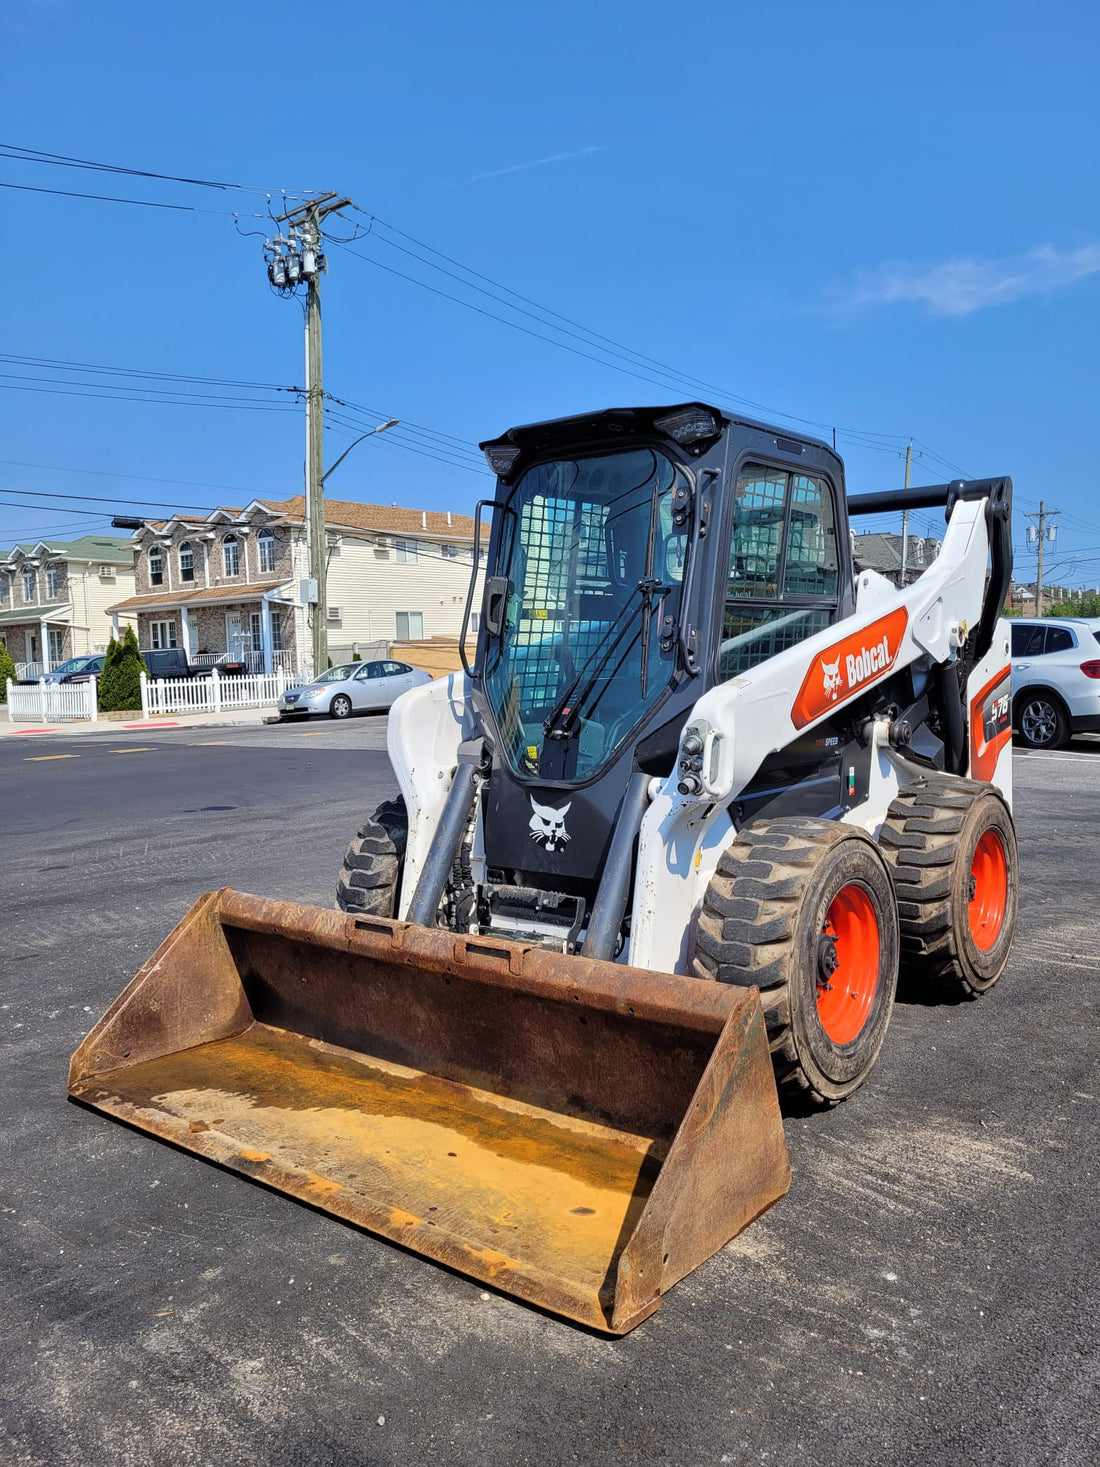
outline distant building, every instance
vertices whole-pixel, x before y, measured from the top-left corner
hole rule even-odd
[[[43,540],[0,552],[0,634],[21,676],[40,676],[73,656],[104,651],[113,629],[108,608],[120,598],[133,594],[135,583],[132,548],[128,538],[90,535],[74,541]]]
[[[901,584],[902,538],[900,534],[884,532],[870,532],[852,535],[853,560],[857,570],[873,570],[890,579],[897,585]],[[913,583],[931,564],[942,550],[942,541],[930,538],[910,535],[906,547],[906,584]]]
[[[181,647],[192,662],[214,661],[227,653],[260,670],[311,674],[311,619],[316,610],[302,601],[302,581],[310,576],[303,496],[283,501],[254,500],[244,508],[219,507],[205,516],[179,514],[163,522],[149,522],[134,534],[132,544],[136,575],[134,594],[113,603],[113,614],[136,616],[142,650]],[[389,643],[458,637],[471,576],[474,522],[469,516],[325,499],[328,554],[326,623],[330,654],[335,662]]]

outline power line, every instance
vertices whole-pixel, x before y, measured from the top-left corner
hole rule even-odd
[[[0,466],[27,468],[53,472],[61,472],[128,480],[138,482],[177,485],[183,487],[199,487],[232,494],[252,496],[253,491],[237,486],[204,483],[197,481],[182,481],[169,478],[136,475],[119,472],[71,466],[46,465],[23,461],[0,460]]]
[[[261,213],[243,214],[239,211],[208,209],[190,205],[136,199],[49,188],[41,186],[22,185],[0,180],[0,187],[13,190],[80,199],[111,202],[118,204],[153,208],[175,211],[223,215],[227,217],[242,217],[264,219],[268,216]]]
[[[180,176],[78,158],[72,156],[28,148],[21,145],[0,142],[0,156],[6,156],[19,161],[77,169],[83,169],[172,182],[218,190],[268,194],[273,191],[234,183]]]
[[[79,494],[61,494],[55,492],[13,489],[6,487],[0,488],[0,493],[27,498],[55,499],[112,505],[149,506],[160,508],[210,511],[210,506],[191,504],[180,501],[166,502],[147,499],[124,499],[111,496],[109,500],[104,497]]]
[[[45,386],[35,387],[0,382],[0,390],[27,392],[51,395],[63,395],[118,402],[138,402],[150,405],[173,405],[193,407],[208,407],[244,411],[252,410],[267,412],[296,412],[294,407],[243,400],[238,403],[208,399],[190,400],[183,398],[177,400],[152,398],[148,396],[113,395],[109,392],[72,391],[64,387]],[[110,384],[95,384],[106,388]]]
[[[197,375],[175,373],[128,367],[114,367],[96,363],[88,363],[0,352],[0,361],[15,365],[22,365],[51,370],[70,370],[151,380],[168,381],[285,392],[301,392],[300,388],[292,385],[242,379],[226,379]]]

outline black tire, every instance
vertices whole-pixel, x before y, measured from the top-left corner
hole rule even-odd
[[[1006,966],[1015,927],[1019,885],[1017,845],[1011,813],[999,793],[987,784],[948,775],[930,775],[903,788],[890,807],[879,840],[892,872],[898,899],[903,977],[922,991],[946,986],[971,999],[993,988]],[[996,848],[998,844],[1004,863],[1003,905],[997,918]]]
[[[1054,750],[1063,748],[1070,739],[1070,721],[1065,707],[1057,696],[1045,690],[1037,689],[1033,691],[1025,690],[1015,700],[1013,721],[1018,741],[1028,748]]]
[[[332,699],[329,710],[331,718],[339,720],[350,717],[352,710],[351,700],[347,695],[339,694]]]
[[[865,1081],[882,1047],[894,1003],[899,956],[896,902],[889,871],[874,842],[859,828],[838,822],[795,817],[755,823],[743,831],[723,854],[704,897],[695,935],[694,971],[698,977],[760,989],[780,1094],[821,1105],[836,1105]],[[862,980],[847,976],[859,966],[848,963],[852,945],[831,940],[825,925],[840,903],[857,906],[866,947]],[[836,1005],[846,1005],[847,1022],[839,1023]],[[835,972],[829,967],[841,951],[843,955]]]
[[[404,798],[383,802],[363,825],[349,845],[337,882],[337,907],[349,913],[390,917],[395,913],[400,890],[401,872],[407,843],[408,819]]]

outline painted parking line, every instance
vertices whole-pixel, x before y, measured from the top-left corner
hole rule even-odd
[[[24,762],[43,762],[61,759],[79,758],[82,756],[75,754],[59,754],[50,756],[29,756],[24,758]]]
[[[225,746],[230,742],[226,740],[220,740],[216,741],[198,741],[195,746],[200,747],[206,747]]]
[[[323,736],[328,731],[324,730],[317,730],[315,731],[301,732],[297,735],[300,737],[318,737]]]
[[[128,754],[142,752],[150,752],[155,751],[155,746],[142,746],[135,748],[118,748],[108,751],[114,754]]]

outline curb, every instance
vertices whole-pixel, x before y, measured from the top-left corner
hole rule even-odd
[[[263,728],[266,720],[260,718],[234,718],[191,724],[176,720],[141,722],[123,724],[112,722],[83,723],[79,725],[64,724],[45,727],[0,727],[0,738],[30,735],[38,736],[56,734],[83,736],[97,734],[109,735],[124,730],[151,732],[160,729],[203,729],[245,727]]]

